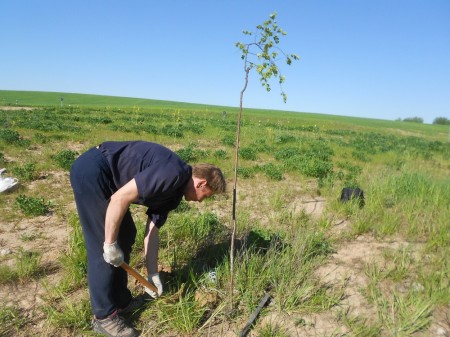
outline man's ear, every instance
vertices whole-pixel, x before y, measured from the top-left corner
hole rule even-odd
[[[198,179],[196,186],[197,188],[201,188],[202,187],[207,186],[207,182],[206,179]]]

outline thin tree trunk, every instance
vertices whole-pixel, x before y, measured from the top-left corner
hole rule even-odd
[[[251,68],[246,66],[246,59],[244,63],[245,77],[245,84],[240,94],[240,109],[238,115],[236,136],[235,153],[234,181],[233,190],[233,196],[232,219],[233,224],[231,240],[230,257],[230,312],[234,311],[233,310],[233,301],[234,279],[234,251],[235,247],[236,223],[236,210],[237,182],[238,162],[238,158],[240,138],[240,131],[241,121],[243,106],[243,96],[246,89],[247,88],[249,72]]]

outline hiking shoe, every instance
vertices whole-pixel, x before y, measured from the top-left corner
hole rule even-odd
[[[105,319],[100,319],[94,318],[93,323],[93,330],[98,333],[102,334],[109,337],[136,337],[140,334],[133,328],[128,326],[123,319],[118,315],[117,311]]]
[[[138,296],[133,298],[132,299],[128,305],[125,308],[117,310],[118,314],[123,316],[124,315],[132,314],[134,313],[142,307],[145,303],[144,297],[142,296]]]

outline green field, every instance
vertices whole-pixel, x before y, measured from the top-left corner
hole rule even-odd
[[[61,98],[63,98],[63,105],[80,106],[122,107],[161,108],[167,107],[188,108],[206,108],[209,106],[198,104],[182,103],[169,101],[122,97],[96,95],[69,93],[48,92],[18,91],[6,91],[0,90],[0,101],[2,105],[9,105],[13,106],[17,104],[24,106],[36,106],[61,105]]]
[[[230,112],[238,112],[238,107],[229,107],[148,99],[124,97],[52,92],[16,91],[10,91],[0,90],[0,106],[14,106],[17,104],[20,106],[61,106],[61,98],[63,98],[63,105],[74,107],[131,108],[136,109],[184,109],[189,110],[219,112],[225,111]],[[418,135],[425,135],[441,141],[447,141],[449,136],[448,126],[442,125],[429,125],[414,123],[403,123],[376,119],[347,117],[323,114],[317,114],[302,112],[291,112],[250,109],[245,109],[248,113],[263,117],[268,115],[276,114],[275,118],[281,119],[298,118],[308,123],[315,123],[323,125],[325,127],[340,127],[345,128],[349,125],[372,128],[378,131],[385,129],[391,129],[398,132],[411,132]]]
[[[216,197],[199,205],[183,203],[171,216],[161,231],[160,263],[166,291],[161,299],[148,302],[144,310],[129,318],[145,336],[237,336],[265,293],[269,292],[271,304],[263,310],[251,332],[255,336],[434,336],[449,332],[450,288],[449,282],[450,226],[450,147],[448,126],[281,111],[246,109],[244,103],[239,158],[237,204],[237,248],[234,270],[234,288],[230,289],[230,248],[232,193]],[[60,336],[89,335],[90,312],[86,282],[86,260],[82,237],[68,178],[68,171],[73,160],[84,151],[106,140],[144,140],[158,142],[174,150],[189,163],[210,162],[222,168],[230,186],[233,182],[237,108],[134,98],[59,93],[0,91],[0,168],[7,168],[6,175],[20,179],[19,187],[0,196],[0,248],[3,252],[0,258],[0,336],[56,335]],[[144,208],[131,207],[139,230],[131,264],[144,274],[143,248]],[[360,187],[366,196],[363,207],[357,200],[343,203],[339,199],[343,187]],[[130,278],[130,287],[137,296],[143,289]],[[215,272],[217,279],[209,277],[211,271]]]

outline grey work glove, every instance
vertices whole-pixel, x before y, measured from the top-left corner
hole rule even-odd
[[[104,253],[103,254],[104,259],[106,262],[118,267],[124,262],[124,255],[122,250],[117,243],[117,241],[113,242],[115,243],[110,244],[104,243],[103,248]]]
[[[155,299],[161,296],[163,292],[163,286],[160,278],[159,273],[153,273],[155,274],[148,275],[148,281],[154,285],[157,288],[158,292],[156,293],[148,288],[147,287],[143,287],[145,288],[145,292]]]

